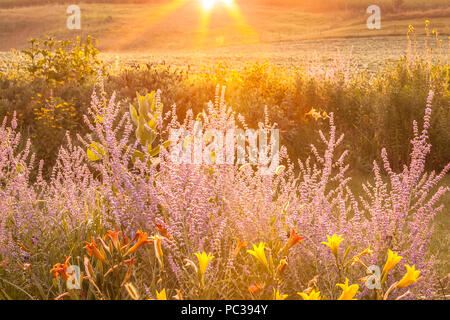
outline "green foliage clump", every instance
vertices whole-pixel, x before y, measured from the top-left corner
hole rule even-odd
[[[98,58],[99,51],[95,47],[96,42],[93,38],[88,36],[84,43],[78,36],[75,42],[67,40],[56,40],[52,38],[48,38],[41,41],[34,39],[29,40],[31,47],[21,52],[25,55],[24,68],[35,78],[43,78],[50,87],[61,85],[68,81],[84,82],[102,68],[101,62]]]
[[[84,40],[77,37],[75,41],[57,40],[50,37],[43,39],[30,39],[30,48],[17,52],[13,52],[13,57],[9,63],[3,63],[0,69],[0,115],[4,116],[16,112],[20,120],[19,124],[26,136],[31,139],[34,145],[34,151],[39,158],[45,160],[46,167],[52,165],[59,148],[65,137],[66,130],[72,133],[82,133],[85,129],[81,117],[87,110],[97,74],[105,72],[104,65],[98,56],[99,52],[96,48],[96,40],[90,37]]]
[[[407,142],[412,137],[411,124],[414,119],[421,119],[429,88],[434,90],[431,143],[439,150],[428,163],[431,168],[442,167],[450,157],[450,112],[449,67],[445,59],[432,59],[431,55],[406,57],[373,72],[359,71],[353,65],[338,61],[332,66],[315,66],[307,65],[287,66],[268,63],[250,63],[239,67],[226,62],[195,68],[174,67],[164,64],[153,64],[121,63],[114,66],[102,62],[98,57],[95,41],[90,37],[84,42],[78,39],[74,42],[58,41],[52,39],[32,40],[30,48],[15,56],[18,61],[0,68],[0,116],[16,112],[19,118],[19,125],[26,136],[32,139],[34,151],[50,168],[67,131],[74,135],[78,133],[82,135],[87,131],[81,116],[86,113],[98,76],[103,78],[104,89],[110,93],[115,92],[124,112],[128,111],[129,104],[140,105],[136,92],[143,97],[158,89],[163,91],[161,106],[177,105],[176,112],[179,119],[183,119],[188,109],[196,114],[203,111],[218,85],[227,87],[226,98],[234,111],[244,116],[249,127],[257,127],[259,122],[264,122],[265,110],[272,121],[277,123],[281,131],[282,144],[286,145],[292,158],[305,158],[309,153],[309,145],[317,142],[316,130],[325,128],[326,121],[311,116],[311,110],[329,114],[334,112],[336,124],[346,133],[345,146],[354,152],[350,153],[352,167],[364,171],[369,171],[373,160],[378,158],[380,149],[386,146],[394,169],[401,170],[401,164],[407,162],[410,146]]]

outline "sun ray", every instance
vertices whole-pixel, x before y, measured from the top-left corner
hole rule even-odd
[[[240,35],[244,36],[245,43],[255,43],[259,42],[259,37],[257,33],[247,22],[238,5],[235,0],[199,0],[202,2],[203,10],[200,19],[198,30],[198,35],[196,41],[196,48],[202,48],[204,47],[209,30],[209,26],[211,15],[213,9],[216,4],[221,4],[224,6],[234,22],[237,26],[239,30]]]
[[[141,14],[129,25],[127,26],[130,31],[128,37],[123,37],[115,42],[116,49],[120,50],[125,48],[132,43],[137,39],[143,34],[150,30],[157,24],[162,21],[165,17],[177,10],[187,2],[191,0],[175,0],[171,2],[161,6],[156,10],[152,7]]]
[[[247,38],[247,42],[259,42],[259,37],[257,33],[247,22],[239,7],[235,1],[233,0],[225,0],[223,1],[226,2],[227,11],[228,10],[230,14],[237,23],[241,33],[243,35]]]
[[[209,10],[204,10],[201,14],[199,22],[198,33],[197,37],[196,38],[196,47],[201,49],[204,45],[205,40],[208,33],[208,28],[210,20],[211,15],[211,11]],[[205,9],[204,2],[203,4],[203,8]]]
[[[202,0],[203,9],[207,11],[210,11],[213,7],[216,4],[217,0]]]
[[[166,18],[174,12],[178,10],[186,4],[192,4],[197,5],[199,9],[198,26],[192,41],[195,48],[200,49],[204,48],[207,43],[210,28],[211,16],[216,6],[221,10],[224,10],[224,14],[230,17],[237,31],[231,31],[229,35],[232,37],[237,34],[241,38],[243,43],[255,43],[259,42],[259,37],[256,31],[248,24],[237,3],[235,0],[174,0],[170,2],[162,5],[155,5],[149,6],[149,9],[141,12],[130,23],[118,30],[118,34],[123,34],[112,42],[115,44],[110,49],[119,51],[130,48],[135,47],[139,44],[139,40],[149,33]],[[223,42],[227,35],[219,37]]]

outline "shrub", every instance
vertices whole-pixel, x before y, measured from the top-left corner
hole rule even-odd
[[[18,148],[20,136],[14,132],[16,118],[8,128],[5,120],[0,130],[4,142],[0,146],[0,171],[2,175],[0,227],[1,233],[0,279],[3,297],[24,298],[161,298],[175,296],[187,299],[203,299],[295,298],[298,291],[304,299],[312,296],[331,299],[424,298],[435,297],[434,258],[427,255],[434,215],[443,208],[437,202],[449,188],[432,189],[450,169],[450,163],[438,174],[425,172],[425,159],[431,147],[428,141],[433,91],[429,91],[422,131],[414,121],[410,163],[399,172],[392,170],[385,149],[380,153],[387,176],[383,176],[377,162],[373,164],[374,180],[363,186],[367,193],[358,201],[349,187],[347,151],[340,151],[344,136],[338,136],[333,113],[329,117],[329,134],[318,131],[325,149],[312,147],[311,157],[298,163],[298,173],[282,147],[281,154],[283,164],[273,176],[263,175],[258,166],[174,164],[163,148],[158,162],[146,161],[154,156],[146,144],[131,143],[133,128],[129,114],[120,115],[121,108],[113,95],[109,101],[104,94],[92,96],[92,104],[84,118],[90,134],[78,138],[81,144],[74,144],[68,135],[66,145],[60,149],[50,180],[46,181],[38,173],[37,184],[29,184],[29,173],[36,169],[28,146],[23,152]],[[222,93],[203,112],[204,129],[227,129],[240,127],[236,114],[225,104]],[[66,288],[61,280],[69,276],[66,272],[69,261],[83,267],[88,281],[83,281],[81,290]],[[371,264],[382,268],[381,290],[373,291],[357,284]],[[188,111],[184,122],[178,122],[174,108],[164,116],[172,116],[167,128],[193,129],[193,113]],[[159,94],[151,99],[154,110],[162,110]],[[408,265],[407,274],[397,265],[401,258]],[[144,156],[135,158],[133,148]],[[122,236],[114,245],[114,234]],[[161,127],[160,138],[168,132]],[[423,278],[418,279],[415,267]],[[52,283],[49,269],[55,277]]]
[[[33,141],[33,150],[38,158],[45,159],[44,176],[48,178],[58,150],[65,140],[65,132],[69,130],[73,138],[77,133],[84,135],[88,130],[81,116],[86,113],[90,103],[90,95],[98,78],[102,76],[105,90],[110,93],[115,92],[117,99],[125,106],[120,112],[125,112],[129,103],[136,104],[136,93],[144,95],[159,88],[165,90],[161,101],[167,106],[177,103],[177,116],[181,120],[190,108],[196,116],[205,109],[218,84],[227,86],[227,100],[235,112],[244,116],[248,125],[255,127],[264,119],[265,108],[271,119],[278,124],[282,132],[281,139],[292,158],[305,158],[308,154],[308,145],[317,142],[316,130],[326,128],[326,121],[320,119],[315,120],[307,114],[313,109],[335,114],[335,122],[347,136],[344,147],[357,151],[348,158],[352,168],[367,173],[371,171],[371,163],[373,159],[381,160],[378,152],[383,146],[389,151],[393,168],[400,171],[411,150],[409,145],[403,142],[412,138],[409,128],[411,121],[421,117],[423,101],[427,98],[429,85],[433,87],[435,111],[432,116],[433,130],[430,134],[430,142],[441,151],[428,160],[428,169],[437,169],[445,165],[450,156],[449,107],[450,103],[449,80],[449,69],[445,61],[445,55],[431,55],[431,39],[428,40],[427,54],[422,56],[412,52],[413,45],[411,41],[409,54],[396,63],[389,64],[373,72],[361,71],[349,61],[337,59],[329,66],[316,65],[282,66],[269,63],[248,64],[238,67],[226,62],[195,68],[183,68],[162,64],[139,64],[133,63],[101,64],[98,57],[94,39],[70,44],[52,39],[35,40],[27,54],[13,55],[12,62],[2,63],[0,74],[0,115],[10,115],[15,111],[18,116],[18,127],[22,134]],[[59,104],[71,109],[64,113],[61,106],[57,112],[48,111],[49,118],[41,117],[44,110],[54,110]]]

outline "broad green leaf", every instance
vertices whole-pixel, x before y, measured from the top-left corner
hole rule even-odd
[[[129,108],[130,116],[134,124],[137,125],[139,121],[139,118],[136,110],[130,103]]]
[[[91,144],[90,144],[87,150],[87,156],[89,160],[93,162],[102,159],[105,155],[106,153],[104,147],[100,144],[95,142]]]

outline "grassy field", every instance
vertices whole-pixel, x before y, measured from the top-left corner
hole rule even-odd
[[[446,194],[439,203],[445,207],[436,217],[434,223],[434,232],[431,239],[430,248],[430,252],[437,259],[436,268],[440,277],[442,278],[446,276],[450,273],[450,198],[450,194]],[[366,174],[359,174],[357,173],[352,176],[351,188],[357,196],[363,196],[364,192],[361,187],[362,183],[372,182],[372,178]],[[442,185],[450,185],[450,175],[448,175],[439,183]],[[434,151],[438,153],[438,150]]]
[[[318,289],[331,300],[341,295],[338,282],[360,283],[357,299],[379,298],[405,274],[404,264],[415,264],[424,277],[412,289],[415,298],[446,299],[450,293],[450,194],[440,187],[450,186],[449,172],[436,186],[432,178],[424,184],[419,177],[442,169],[450,159],[450,3],[445,0],[381,0],[381,30],[368,30],[366,25],[368,0],[237,0],[232,8],[219,3],[208,13],[197,0],[81,0],[82,30],[73,31],[66,29],[66,8],[74,0],[0,0],[0,138],[5,141],[0,144],[0,299],[131,299],[133,290],[141,298],[172,297],[191,299],[276,299],[286,293],[290,299],[300,299],[297,292],[306,290],[319,273]],[[156,159],[170,128],[190,129],[194,119],[204,121],[205,128],[255,128],[275,123],[286,151],[275,175],[268,179],[254,165],[216,167],[217,163],[194,166],[177,165],[164,158]],[[387,265],[388,249],[404,256],[377,294],[363,292],[364,264]],[[79,296],[63,284],[69,255],[74,264],[84,265],[87,277]],[[333,252],[331,237],[344,234],[345,242]],[[407,296],[406,288],[398,287],[391,298]],[[431,221],[427,219],[441,204],[445,208]],[[67,44],[59,39],[73,40],[79,37],[87,42]],[[417,48],[416,54],[402,60],[408,49]],[[41,38],[39,45],[30,47],[29,38]],[[413,120],[417,120],[418,133],[413,141]],[[346,134],[341,145],[333,140],[342,133]],[[361,186],[367,182],[377,186],[373,189]],[[225,86],[222,102],[218,87]],[[251,287],[263,287],[256,296]],[[433,146],[427,155],[426,139]],[[340,156],[343,149],[350,151],[348,157]],[[43,40],[47,34],[59,40]],[[412,24],[416,31],[407,39]],[[444,196],[434,204],[435,194]],[[387,174],[391,168],[397,175]]]
[[[91,35],[99,40],[99,47],[102,52],[140,54],[151,54],[156,56],[182,58],[194,55],[210,57],[233,57],[237,55],[246,60],[252,60],[257,56],[261,59],[280,59],[284,62],[289,59],[298,59],[307,56],[316,56],[318,51],[324,58],[340,50],[348,54],[354,47],[354,54],[363,58],[363,64],[398,56],[405,48],[404,38],[410,24],[416,26],[417,34],[424,34],[424,21],[428,18],[431,22],[430,29],[438,29],[444,39],[450,34],[450,8],[445,1],[437,1],[428,9],[417,10],[417,3],[406,1],[404,7],[394,12],[390,11],[382,12],[382,20],[381,30],[368,30],[366,26],[367,15],[364,9],[364,1],[347,2],[347,10],[344,5],[330,11],[318,12],[304,5],[289,6],[255,1],[239,1],[239,13],[230,13],[224,7],[216,6],[207,19],[199,1],[183,1],[136,3],[81,3],[82,17],[82,28],[79,32],[66,29],[66,5],[44,4],[48,1],[29,1],[23,3],[39,5],[9,8],[3,4],[4,9],[0,9],[0,50],[6,51],[12,48],[25,48],[28,38],[42,36],[46,34],[62,38]]]

